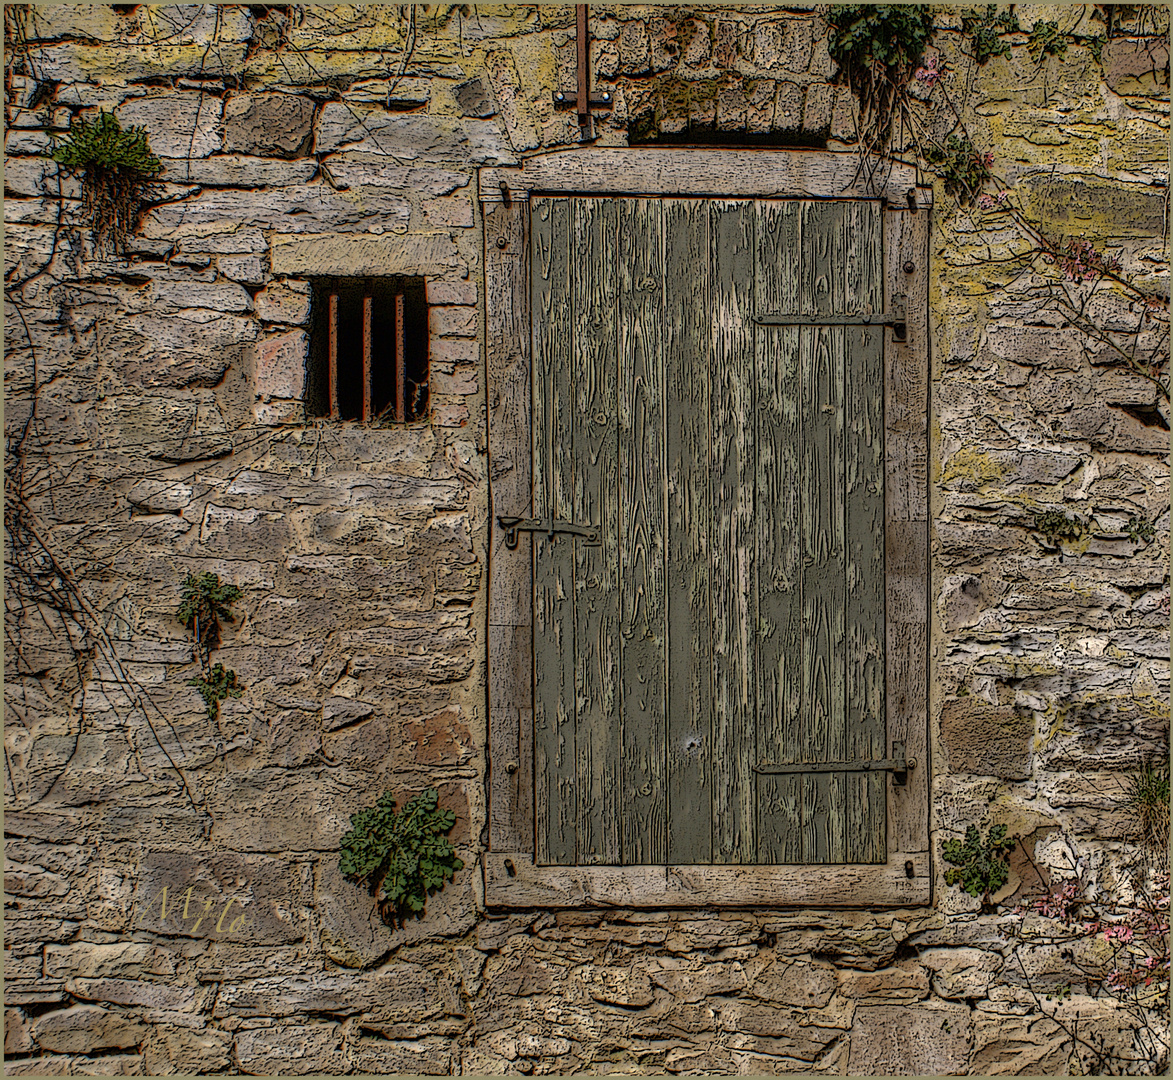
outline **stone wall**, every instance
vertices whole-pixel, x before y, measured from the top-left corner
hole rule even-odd
[[[5,1055],[8,1074],[614,1072],[1065,1073],[1077,1051],[1161,1060],[1168,1029],[1095,982],[1111,952],[1101,935],[1050,946],[1051,922],[1013,913],[1013,901],[1077,873],[1089,897],[1131,896],[1136,835],[1120,794],[1131,770],[1168,752],[1168,405],[1150,382],[1055,308],[1038,273],[1000,275],[985,258],[1017,242],[937,187],[934,213],[931,716],[934,844],[995,821],[1023,839],[994,913],[938,877],[933,907],[904,911],[485,912],[475,862],[486,835],[485,550],[489,533],[477,168],[580,141],[574,112],[555,109],[551,92],[575,87],[572,7],[6,7],[6,768]],[[1166,26],[1140,23],[1105,44],[1099,62],[1084,43],[1034,61],[1026,32],[1010,36],[1011,54],[978,67],[965,57],[957,10],[940,10],[934,45],[953,69],[969,130],[1015,196],[1047,229],[1109,249],[1138,288],[1167,298],[1168,135]],[[592,71],[615,105],[594,122],[598,145],[682,139],[847,147],[854,104],[827,52],[823,8],[669,8],[592,6]],[[406,427],[307,422],[302,404],[311,276],[378,272],[426,276],[430,309],[430,416]],[[431,785],[458,815],[453,837],[468,867],[402,929],[383,924],[370,897],[341,878],[336,850],[349,816],[387,788],[403,796]],[[73,117],[104,109],[146,130],[165,169],[125,258],[100,258],[79,226],[81,185],[46,157]],[[213,571],[245,591],[214,658],[238,672],[246,691],[210,722],[194,689],[191,640],[174,616],[185,570]],[[1108,338],[1145,314],[1111,287],[1091,301]],[[1020,6],[1024,30],[1076,9]],[[1079,536],[1041,527],[1048,511],[1080,522]],[[1167,306],[1139,329],[1158,344]]]

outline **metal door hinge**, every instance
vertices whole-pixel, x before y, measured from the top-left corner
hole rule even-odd
[[[895,741],[892,749],[893,757],[889,759],[847,762],[842,761],[776,764],[763,762],[753,768],[754,772],[761,774],[796,774],[811,773],[889,771],[894,772],[894,782],[898,784],[906,783],[908,771],[916,767],[916,758],[905,758],[905,742]]]
[[[510,516],[498,516],[498,523],[506,532],[505,544],[507,548],[514,549],[518,545],[518,531],[544,532],[551,541],[556,534],[570,534],[584,537],[586,544],[595,544],[599,543],[597,526],[579,525],[551,518],[541,519],[528,519]]]
[[[769,315],[753,320],[758,325],[781,326],[851,326],[888,325],[892,326],[894,339],[903,342],[906,338],[906,309],[904,296],[893,297],[892,310],[884,312],[834,316],[835,315],[809,315],[799,314]]]

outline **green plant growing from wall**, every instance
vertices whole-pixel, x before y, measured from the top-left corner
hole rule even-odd
[[[1160,854],[1168,851],[1170,812],[1170,770],[1167,762],[1154,763],[1148,762],[1126,779],[1123,805],[1135,815],[1135,822],[1142,846],[1147,852]]]
[[[236,621],[229,607],[241,598],[242,593],[238,586],[220,583],[218,575],[208,572],[197,574],[188,572],[181,585],[181,601],[177,611],[177,618],[192,631],[195,641],[196,657],[201,666],[201,672],[185,684],[195,687],[203,697],[209,719],[218,720],[220,702],[230,697],[239,699],[243,689],[234,670],[226,670],[221,663],[211,664],[211,651],[220,644],[221,620],[229,622]]]
[[[1130,539],[1136,542],[1152,543],[1156,533],[1155,524],[1143,518],[1134,516],[1129,519],[1125,527]]]
[[[1068,516],[1060,511],[1050,510],[1034,515],[1033,526],[1034,530],[1046,538],[1053,547],[1059,539],[1079,539],[1083,534],[1083,525],[1076,519]]]
[[[367,887],[372,895],[380,898],[380,911],[385,920],[401,926],[407,917],[422,918],[427,897],[440,889],[464,865],[446,835],[455,823],[455,812],[438,806],[438,791],[430,787],[410,800],[399,813],[395,811],[396,802],[389,791],[381,795],[375,805],[351,816],[351,830],[342,836],[339,867],[346,879]]]
[[[1009,10],[999,12],[996,4],[985,5],[984,11],[970,10],[962,15],[962,32],[971,38],[974,58],[979,65],[983,65],[993,57],[1009,55],[1011,48],[1010,44],[1002,39],[1002,35],[1020,31],[1017,17]]]
[[[161,162],[151,152],[146,131],[140,127],[123,130],[114,114],[101,111],[92,122],[83,117],[76,119],[65,142],[53,151],[52,158],[61,165],[80,172],[82,180],[82,210],[93,232],[96,251],[122,252],[128,237],[134,230],[137,212],[149,191],[149,181],[161,171]]]
[[[956,868],[945,872],[946,884],[958,884],[969,895],[980,898],[984,909],[991,908],[991,896],[1007,882],[1009,875],[1009,865],[1005,856],[1016,844],[1016,839],[1006,839],[1007,825],[992,825],[984,842],[976,826],[969,825],[963,840],[952,839],[945,842],[942,857]]]
[[[979,152],[968,137],[950,134],[943,144],[928,144],[925,149],[925,159],[943,179],[946,192],[956,197],[963,203],[972,202],[979,194],[984,183],[991,175],[992,154]]]
[[[860,102],[860,149],[870,154],[886,141],[891,131],[894,117],[933,33],[933,19],[928,5],[879,5],[831,5],[827,15],[830,31],[828,46],[830,56],[838,64],[842,75]]]
[[[1067,35],[1061,32],[1057,23],[1040,21],[1034,25],[1028,35],[1028,51],[1037,64],[1046,55],[1052,55],[1063,56],[1066,52],[1068,45]]]

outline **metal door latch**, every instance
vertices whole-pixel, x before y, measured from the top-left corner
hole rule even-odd
[[[907,783],[907,772],[915,768],[917,763],[915,758],[905,758],[905,743],[901,741],[893,741],[893,757],[889,759],[847,762],[841,761],[779,764],[763,762],[753,767],[753,771],[760,774],[800,774],[811,773],[889,771],[894,773],[894,783],[901,785]]]
[[[506,532],[505,543],[507,548],[515,549],[518,542],[518,531],[544,532],[551,541],[557,533],[570,534],[584,537],[587,544],[599,544],[597,527],[580,525],[562,521],[553,518],[539,519],[527,519],[511,516],[498,516],[498,523]]]
[[[884,312],[834,316],[793,314],[781,315],[769,315],[753,320],[758,325],[781,326],[850,326],[889,325],[893,327],[893,338],[898,341],[906,341],[907,331],[905,296],[894,296],[891,310]]]

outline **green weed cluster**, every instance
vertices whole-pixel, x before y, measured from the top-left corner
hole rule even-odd
[[[861,111],[860,123],[863,140],[873,148],[886,139],[891,131],[895,106],[902,99],[909,81],[920,62],[933,33],[933,21],[928,4],[855,4],[830,6],[827,16],[829,27],[828,50],[847,83],[859,99]]]
[[[1077,519],[1069,517],[1062,512],[1053,510],[1034,515],[1033,529],[1042,534],[1053,545],[1057,539],[1078,539],[1083,533],[1083,527]]]
[[[398,814],[390,791],[381,795],[375,805],[350,816],[352,829],[341,838],[340,871],[350,880],[367,887],[373,896],[381,896],[384,917],[392,916],[401,926],[406,917],[422,918],[428,895],[440,889],[464,864],[454,853],[454,847],[445,835],[455,824],[455,812],[438,807],[438,791],[431,787],[409,801]]]
[[[1136,815],[1136,823],[1142,845],[1151,851],[1167,851],[1169,834],[1170,810],[1170,775],[1168,762],[1155,764],[1147,763],[1128,777],[1126,783],[1124,805]]]
[[[1006,838],[1007,826],[1003,824],[991,826],[984,842],[976,826],[968,826],[963,840],[950,839],[944,843],[942,858],[956,868],[946,871],[945,878],[947,884],[959,884],[967,894],[982,899],[983,906],[990,906],[990,897],[1008,881],[1009,867],[1006,856],[1018,841]]]
[[[67,140],[52,152],[53,161],[82,173],[82,209],[94,234],[96,249],[120,251],[134,228],[137,212],[149,189],[149,181],[161,171],[161,162],[151,153],[147,133],[141,127],[123,130],[114,114],[101,111],[92,122],[81,116],[72,123]]]
[[[1126,528],[1130,539],[1136,542],[1142,541],[1149,544],[1155,537],[1156,531],[1154,523],[1142,518],[1134,516],[1129,519]]]
[[[971,38],[975,59],[979,65],[983,65],[994,56],[1010,55],[1010,43],[1002,40],[1001,35],[1020,31],[1020,27],[1016,16],[1009,10],[999,12],[996,4],[987,4],[983,12],[971,9],[962,15],[962,31]]]
[[[983,184],[991,175],[992,155],[978,151],[968,136],[952,134],[941,144],[930,144],[925,147],[924,154],[926,160],[944,181],[946,193],[954,196],[964,203],[972,202],[980,192]]]
[[[243,597],[240,588],[234,585],[221,583],[217,574],[207,572],[196,575],[189,571],[181,584],[181,601],[176,613],[179,620],[192,631],[195,639],[197,658],[201,665],[200,673],[187,681],[186,685],[195,687],[204,699],[209,719],[215,721],[219,714],[219,703],[230,697],[239,699],[244,688],[239,685],[236,671],[225,669],[221,663],[211,664],[210,653],[220,642],[221,620],[232,622],[236,620],[228,606]]]

